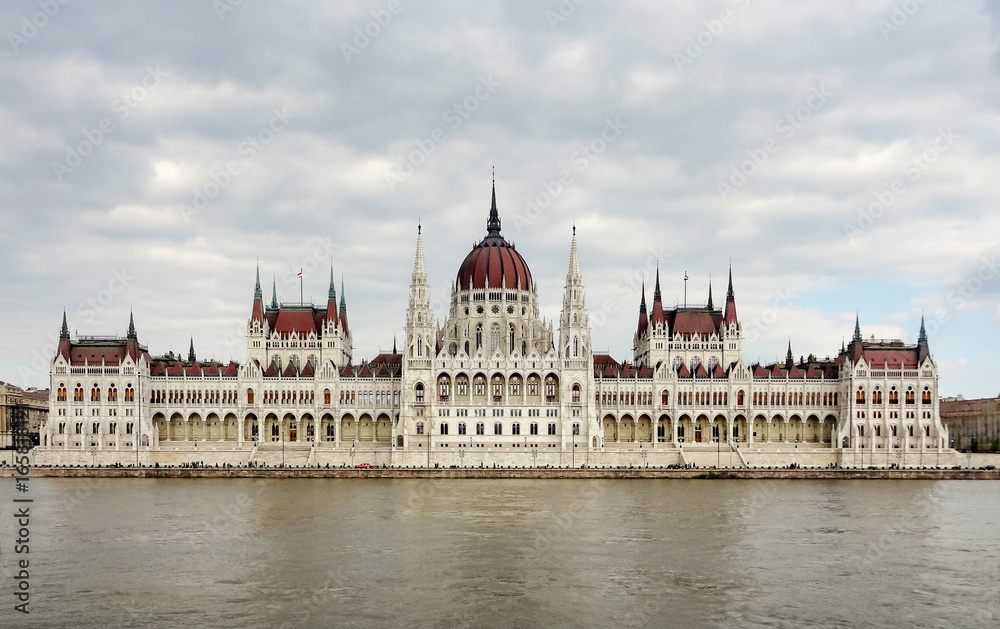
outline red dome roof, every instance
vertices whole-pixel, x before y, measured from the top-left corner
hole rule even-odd
[[[531,290],[532,282],[530,270],[522,257],[500,234],[501,224],[496,206],[495,187],[488,222],[488,235],[468,255],[460,267],[457,278],[457,289],[462,290],[486,288],[488,282],[489,287]]]
[[[488,237],[470,252],[460,267],[457,279],[458,289],[463,290],[471,288],[486,288],[488,279],[489,287],[518,288],[530,291],[532,281],[530,270],[520,254],[502,238],[492,238]]]

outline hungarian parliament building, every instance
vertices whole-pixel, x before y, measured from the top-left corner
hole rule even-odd
[[[653,466],[682,465],[746,467],[780,465],[929,466],[955,455],[939,415],[938,372],[922,322],[917,344],[863,338],[857,321],[852,339],[835,358],[794,360],[790,346],[782,364],[745,364],[731,268],[724,305],[716,307],[710,291],[705,306],[665,308],[657,275],[650,306],[643,288],[630,361],[594,352],[574,226],[558,328],[540,318],[538,289],[526,260],[502,235],[494,188],[486,234],[458,266],[444,325],[435,324],[421,231],[418,226],[402,349],[356,362],[343,287],[338,301],[332,274],[326,306],[265,302],[258,273],[246,328],[247,356],[243,363],[198,360],[192,345],[188,356],[153,356],[140,341],[131,315],[126,337],[70,336],[65,312],[57,351],[52,360],[50,410],[35,453],[35,464],[249,465],[324,466]]]

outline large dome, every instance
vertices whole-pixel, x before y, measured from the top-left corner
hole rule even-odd
[[[494,186],[492,202],[488,223],[488,234],[467,256],[460,267],[457,277],[457,290],[481,289],[486,288],[488,283],[490,288],[505,288],[531,291],[532,281],[530,270],[521,255],[500,234],[501,225],[496,205],[495,190]]]

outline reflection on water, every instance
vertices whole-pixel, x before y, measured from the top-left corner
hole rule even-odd
[[[35,479],[32,527],[32,614],[23,627],[107,626],[524,627],[758,627],[984,627],[1000,625],[1000,483],[899,481],[487,480],[389,480]],[[3,627],[14,603],[9,588],[3,588]],[[12,574],[11,557],[4,555],[4,574]],[[5,550],[13,531],[3,523]]]

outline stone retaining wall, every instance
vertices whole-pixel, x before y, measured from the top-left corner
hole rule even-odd
[[[837,480],[877,479],[886,480],[1000,480],[1000,471],[968,470],[840,470],[832,469],[810,470],[762,470],[758,469],[714,470],[697,469],[687,470],[633,469],[503,469],[418,469],[380,468],[366,469],[266,468],[49,468],[31,468],[29,477],[169,478],[347,478],[370,479],[481,479],[504,478],[544,479],[768,479]],[[12,467],[0,468],[0,477],[16,476]]]

